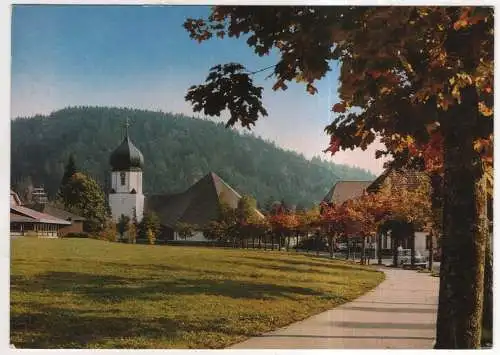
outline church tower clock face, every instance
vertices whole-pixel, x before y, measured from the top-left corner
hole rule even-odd
[[[128,123],[127,121],[124,138],[122,142],[112,153],[109,160],[111,167],[111,188],[109,196],[109,202],[113,218],[117,223],[122,214],[132,219],[135,215],[138,221],[142,220],[144,209],[144,197],[142,187],[142,177],[144,162],[143,156],[139,149],[134,145],[129,136],[128,131]]]

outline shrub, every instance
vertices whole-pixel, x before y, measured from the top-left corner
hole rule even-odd
[[[97,239],[111,241],[116,241],[117,239],[117,234],[116,225],[113,221],[109,220],[104,224],[104,227],[102,231],[97,235]]]
[[[151,229],[148,229],[147,232],[147,237],[149,244],[155,244],[156,239],[156,235],[154,233]]]

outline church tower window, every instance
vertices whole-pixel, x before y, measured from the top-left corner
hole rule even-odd
[[[126,182],[126,176],[125,172],[121,172],[120,175],[121,185],[124,186]]]

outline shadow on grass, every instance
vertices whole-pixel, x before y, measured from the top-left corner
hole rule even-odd
[[[280,298],[295,299],[305,296],[318,296],[328,298],[334,298],[333,294],[320,292],[309,288],[243,281],[237,281],[229,279],[199,279],[182,278],[171,280],[128,279],[123,277],[72,272],[48,272],[38,275],[32,279],[27,279],[15,275],[11,276],[11,290],[25,293],[40,292],[47,292],[62,293],[69,292],[84,296],[89,299],[107,303],[112,302],[118,302],[129,299],[152,300],[179,295],[211,295],[228,297],[240,299],[276,299]]]
[[[309,256],[309,258],[323,260],[323,262],[315,261],[287,259],[274,259],[261,257],[247,256],[246,255],[245,259],[251,259],[258,260],[259,262],[263,261],[293,265],[301,266],[307,266],[311,268],[322,268],[321,270],[313,269],[312,271],[316,272],[327,273],[331,274],[331,271],[336,270],[355,271],[353,270],[362,271],[376,272],[375,270],[356,265],[343,264],[342,260],[334,259],[327,259],[319,257]],[[293,270],[298,271],[303,271],[296,268],[292,268]]]
[[[292,272],[300,274],[306,273],[317,274],[331,275],[335,271],[333,268],[329,270],[326,269],[326,266],[321,269],[317,267],[308,266],[307,263],[298,263],[309,267],[306,269],[300,269],[296,267],[291,266],[287,266],[286,263],[281,263],[281,260],[272,260],[263,258],[262,261],[256,262],[239,260],[237,265],[242,265],[249,266],[257,270],[269,270],[285,272],[287,273]],[[234,265],[234,262],[228,261],[221,261],[228,264]],[[264,263],[263,261],[267,261],[269,263]]]
[[[226,326],[225,319],[215,319],[209,322],[193,322],[165,317],[152,319],[143,319],[124,317],[109,316],[101,310],[87,311],[54,307],[48,307],[38,304],[33,306],[37,313],[25,314],[13,314],[10,321],[11,339],[23,339],[14,342],[17,348],[68,348],[107,347],[120,348],[155,347],[162,346],[167,347],[182,337],[182,333],[198,332],[203,333],[216,333],[234,336],[248,336],[252,335]],[[213,347],[210,342],[200,338],[199,347]],[[142,337],[142,344],[135,339]]]

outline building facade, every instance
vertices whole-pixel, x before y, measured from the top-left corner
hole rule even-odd
[[[132,219],[135,216],[140,223],[143,217],[145,199],[142,188],[143,171],[144,159],[142,154],[139,150],[132,142],[129,136],[127,128],[123,141],[112,153],[110,157],[111,173],[111,184],[108,198],[113,220],[117,223],[121,215],[125,215]]]

